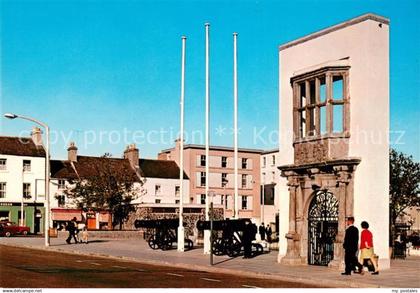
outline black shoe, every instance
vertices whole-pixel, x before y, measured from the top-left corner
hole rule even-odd
[[[379,271],[375,271],[377,272],[370,273],[373,275],[379,275]]]
[[[351,275],[351,273],[344,272],[342,273],[340,274],[342,275]]]
[[[70,241],[66,240],[66,243],[69,244],[70,244]]]

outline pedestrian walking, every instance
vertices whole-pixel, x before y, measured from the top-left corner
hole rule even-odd
[[[368,230],[369,226],[369,224],[365,221],[364,220],[361,224],[362,229],[363,229],[361,233],[360,250],[361,251],[360,256],[361,262],[364,263],[364,260],[370,260],[372,263],[374,267],[374,271],[371,275],[378,275],[379,273],[377,260],[374,254],[373,241],[373,237],[372,232]]]
[[[73,220],[68,222],[67,227],[67,231],[69,232],[68,239],[67,237],[66,241],[68,245],[69,243],[70,245],[72,237],[75,241],[75,243],[78,243],[76,236],[77,224],[76,220],[77,220],[75,216],[73,219]]]
[[[271,242],[272,230],[270,225],[268,223],[266,229],[267,240],[270,244]]]
[[[259,232],[261,240],[264,241],[265,239],[266,232],[265,228],[264,223],[261,223],[261,224],[259,228]]]
[[[351,273],[357,266],[359,273],[363,274],[363,266],[359,263],[356,255],[358,248],[359,237],[359,233],[358,229],[354,225],[354,217],[348,217],[346,222],[347,226],[344,239],[343,247],[345,251],[345,272],[342,273],[342,275],[351,275]]]
[[[87,226],[83,227],[81,234],[81,242],[87,244],[88,244],[88,236],[89,238],[88,232],[86,227]]]

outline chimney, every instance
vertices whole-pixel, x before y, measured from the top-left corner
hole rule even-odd
[[[68,152],[68,160],[71,162],[77,162],[77,152],[78,148],[76,146],[74,142],[70,142],[70,144],[67,150]]]
[[[31,134],[32,139],[34,143],[37,147],[39,147],[43,145],[42,142],[42,133],[41,129],[37,127],[33,127]]]
[[[135,144],[129,144],[124,152],[124,159],[128,159],[130,163],[131,166],[135,169],[137,169],[139,166],[139,150],[137,149]]]

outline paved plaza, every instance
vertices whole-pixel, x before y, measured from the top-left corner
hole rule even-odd
[[[225,273],[251,277],[255,277],[287,281],[300,282],[305,284],[329,287],[365,287],[420,288],[420,256],[411,256],[404,260],[392,260],[390,270],[381,271],[379,276],[363,275],[341,276],[340,271],[320,266],[288,266],[277,263],[277,250],[251,259],[233,258],[222,256],[214,256],[214,266],[209,266],[209,255],[205,255],[200,247],[187,252],[151,250],[143,239],[94,239],[88,244],[66,244],[63,238],[52,238],[50,248],[44,248],[44,238],[32,237],[15,237],[13,238],[0,238],[0,244],[63,252],[115,258],[145,263],[212,272]]]

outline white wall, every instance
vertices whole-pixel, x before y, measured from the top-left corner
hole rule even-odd
[[[146,179],[142,187],[138,186],[140,190],[141,194],[137,199],[133,201],[133,204],[138,203],[155,203],[155,199],[160,199],[162,203],[168,203],[175,204],[175,201],[180,199],[180,197],[175,195],[175,187],[180,185],[179,179],[148,178],[144,178]],[[189,180],[183,179],[183,203],[189,203]],[[155,195],[155,188],[156,184],[161,186],[161,190],[159,195]]]
[[[292,89],[290,83],[290,79],[296,71],[326,62],[349,57],[350,73],[350,129],[351,133],[349,149],[349,157],[360,157],[362,161],[356,171],[354,193],[354,207],[356,223],[359,227],[361,221],[367,220],[374,235],[375,252],[379,255],[382,268],[389,267],[388,236],[388,193],[388,178],[389,174],[388,157],[389,103],[389,27],[376,21],[368,20],[334,31],[280,51],[280,125],[280,165],[293,164],[293,150]],[[281,236],[288,232],[288,196],[283,197],[283,193],[288,194],[286,181],[282,179],[280,188],[281,196],[280,214]],[[382,136],[375,141],[363,141],[364,132],[375,138]],[[286,250],[286,242],[280,240],[280,255],[284,255]]]
[[[7,170],[0,170],[0,182],[7,182],[6,193],[6,197],[0,199],[1,202],[21,202],[23,194],[23,183],[31,183],[31,199],[23,201],[33,203],[35,199],[37,203],[43,203],[45,200],[45,158],[41,157],[13,156],[0,154],[0,158],[7,159]],[[23,172],[23,160],[31,160],[31,171],[27,171]]]

